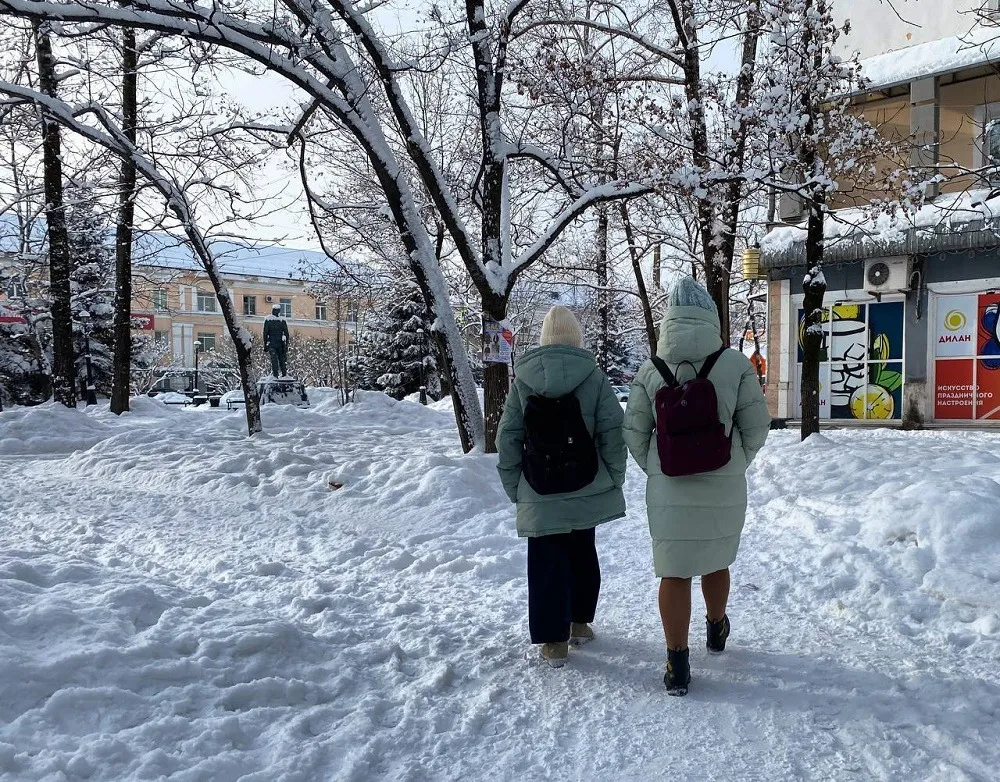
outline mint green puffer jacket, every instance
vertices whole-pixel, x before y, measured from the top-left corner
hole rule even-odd
[[[604,373],[597,367],[593,354],[583,349],[562,345],[551,345],[531,350],[515,363],[515,380],[507,399],[497,435],[499,458],[498,470],[506,493],[517,506],[517,532],[520,537],[534,537],[590,528],[625,515],[625,504],[622,488],[625,480],[627,454],[622,435],[622,409]],[[579,401],[584,420],[596,443],[600,459],[598,475],[590,485],[576,492],[552,495],[540,495],[534,492],[523,477],[521,463],[524,438],[523,412],[528,396],[560,397],[573,392]]]
[[[736,350],[725,351],[709,375],[717,394],[720,420],[732,431],[732,461],[717,471],[692,476],[670,477],[663,475],[657,451],[653,400],[665,381],[650,360],[641,367],[632,386],[625,417],[624,437],[632,455],[648,477],[646,493],[648,521],[652,539],[656,576],[686,578],[722,570],[734,562],[745,518],[747,503],[746,469],[766,441],[771,420],[756,373],[748,358]],[[722,346],[718,313],[696,306],[668,306],[660,331],[657,353],[668,365],[680,383],[693,378],[705,359]]]

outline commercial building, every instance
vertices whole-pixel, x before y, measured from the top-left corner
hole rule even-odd
[[[943,176],[929,188],[927,203],[918,213],[873,216],[857,204],[842,200],[836,219],[827,219],[824,269],[827,285],[821,372],[821,417],[842,423],[912,425],[989,425],[1000,421],[1000,121],[999,29],[974,26],[964,2],[943,2],[926,9],[946,32],[964,29],[967,33],[928,41],[929,29],[907,41],[901,19],[887,20],[877,29],[882,40],[907,44],[894,51],[876,53],[862,64],[870,88],[855,98],[856,106],[887,132],[914,139],[910,163],[935,168]],[[805,269],[805,238],[798,204],[785,198],[781,207],[782,225],[773,227],[762,243],[762,261],[769,278],[769,405],[775,417],[796,419],[800,414],[802,286]],[[865,33],[864,46],[873,47],[875,38]]]

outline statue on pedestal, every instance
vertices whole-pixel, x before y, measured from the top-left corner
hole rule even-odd
[[[274,306],[271,315],[266,317],[263,329],[263,344],[265,352],[270,356],[272,375],[258,380],[258,393],[262,404],[281,404],[305,407],[310,404],[303,384],[287,374],[287,354],[290,337],[286,321],[281,315],[281,306]]]
[[[287,378],[287,352],[289,340],[289,334],[286,321],[281,316],[281,307],[277,305],[272,308],[272,314],[266,317],[263,329],[263,345],[265,352],[269,354],[271,362],[272,374],[274,378]]]

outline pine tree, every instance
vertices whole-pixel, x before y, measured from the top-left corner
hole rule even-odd
[[[612,385],[626,385],[630,383],[643,359],[640,355],[644,333],[625,331],[628,325],[638,322],[639,314],[630,310],[624,296],[610,294],[607,307],[607,334],[604,346],[605,371]],[[594,319],[586,318],[585,339],[588,347],[597,357],[603,330],[601,314]]]
[[[381,314],[376,314],[370,321],[369,329],[360,337],[355,369],[360,387],[381,390],[398,400],[417,392],[422,384],[426,386],[430,397],[438,398],[442,392],[437,363],[430,338],[430,324],[427,319],[427,310],[420,290],[414,281],[400,278],[391,286],[389,299],[393,303]]]
[[[66,194],[73,197],[73,204],[68,208],[67,221],[71,259],[71,305],[73,314],[77,377],[86,377],[84,332],[80,322],[80,314],[85,311],[89,313],[89,325],[92,373],[95,386],[103,394],[110,394],[113,366],[114,322],[113,249],[108,242],[109,230],[101,221],[96,202],[91,194],[85,191],[71,191]]]

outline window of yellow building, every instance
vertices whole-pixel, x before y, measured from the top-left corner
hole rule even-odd
[[[206,292],[199,290],[197,293],[196,308],[198,312],[211,312],[213,313],[217,311],[217,301],[215,295],[212,293]]]

